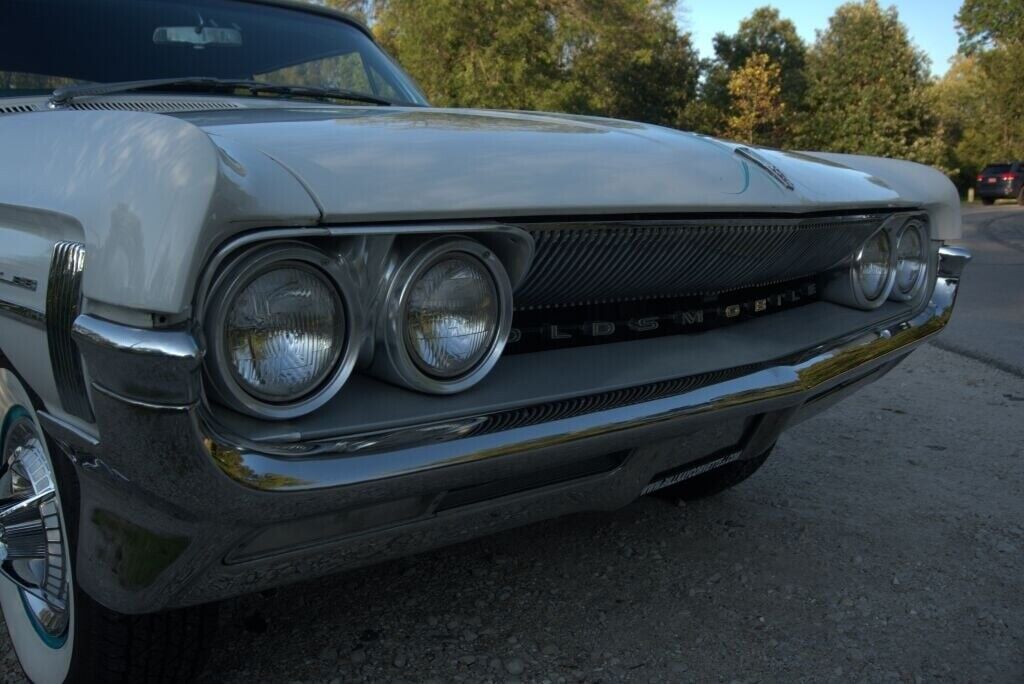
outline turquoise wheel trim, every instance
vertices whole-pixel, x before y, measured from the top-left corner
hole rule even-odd
[[[22,589],[19,593],[27,616],[35,631],[43,643],[48,647],[55,650],[64,646],[67,642],[68,632],[66,628],[62,634],[55,636],[47,633],[39,622],[37,617],[28,602],[26,592]],[[0,453],[6,444],[7,434],[12,424],[22,418],[31,418],[30,412],[20,405],[14,405],[7,413],[0,427]]]

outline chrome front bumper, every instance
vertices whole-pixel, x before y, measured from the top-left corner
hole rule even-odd
[[[349,443],[309,452],[301,444],[272,447],[219,436],[204,419],[198,395],[202,351],[190,333],[135,330],[84,316],[76,323],[76,336],[92,379],[98,439],[49,414],[41,415],[45,428],[77,464],[82,483],[82,506],[76,570],[81,585],[97,600],[121,612],[138,613],[214,600],[363,565],[567,513],[619,507],[635,499],[655,476],[732,442],[749,458],[769,449],[783,428],[816,412],[889,369],[949,322],[967,252],[943,247],[936,286],[929,304],[911,319],[883,325],[722,380],[709,378],[678,394],[518,428],[459,438],[458,427],[428,426],[398,430],[354,451]],[[534,482],[534,486],[503,490],[493,497],[475,495],[458,507],[445,507],[446,495],[500,482]],[[574,467],[611,454],[622,455],[593,470],[573,471]],[[577,472],[569,479],[536,479],[538,472]]]

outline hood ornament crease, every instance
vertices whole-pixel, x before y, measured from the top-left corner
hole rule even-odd
[[[795,191],[795,187],[792,182],[781,169],[750,148],[741,146],[735,149],[735,153],[754,163],[763,169],[777,181],[790,191]]]

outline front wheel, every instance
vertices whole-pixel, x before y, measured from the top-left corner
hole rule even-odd
[[[995,199],[993,198],[982,198],[981,200],[983,205],[987,206],[991,206],[995,203]]]
[[[4,405],[5,393],[0,393],[0,413],[3,421],[0,436],[0,605],[17,658],[28,679],[37,684],[59,684],[63,682],[162,682],[193,681],[201,672],[217,623],[216,608],[211,606],[142,616],[129,616],[110,611],[87,596],[75,583],[73,561],[78,522],[78,489],[73,466],[48,444],[33,413],[28,396],[10,371],[0,368],[0,385],[16,396],[11,405]]]

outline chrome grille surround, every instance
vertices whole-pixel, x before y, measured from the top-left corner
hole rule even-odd
[[[80,312],[82,279],[85,257],[84,247],[78,242],[62,242],[55,243],[50,269],[46,299],[46,330],[51,363],[62,406],[71,414],[88,421],[93,421],[93,415],[87,392],[81,358],[71,333],[74,322]]]
[[[541,223],[522,226],[535,240],[535,255],[531,271],[514,295],[517,310],[595,304],[619,301],[714,294],[748,287],[761,286],[808,277],[830,269],[850,257],[863,241],[882,226],[887,214],[807,218],[700,219],[652,221]]]

